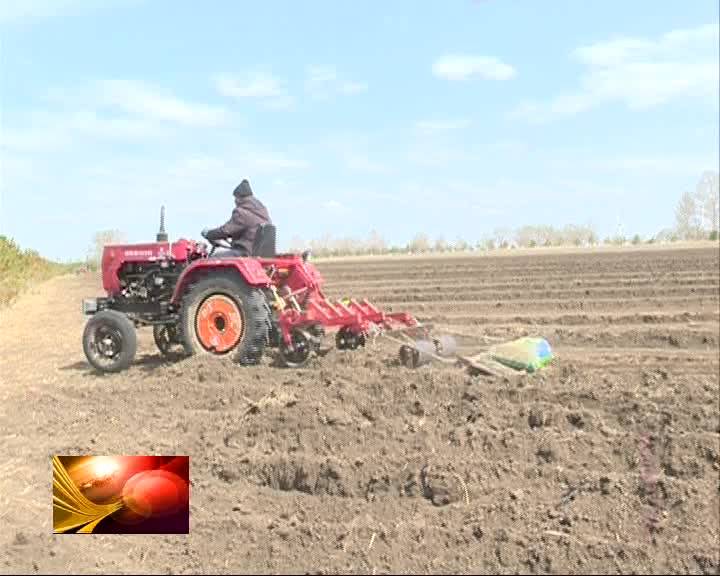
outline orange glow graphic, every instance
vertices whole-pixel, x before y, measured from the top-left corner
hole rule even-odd
[[[119,466],[116,460],[112,458],[104,457],[98,457],[93,459],[93,469],[97,477],[107,477],[111,475],[118,470]]]

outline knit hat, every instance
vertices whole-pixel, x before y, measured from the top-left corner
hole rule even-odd
[[[233,193],[234,197],[245,197],[253,195],[252,190],[249,183],[247,179],[243,179],[241,183],[236,187]]]

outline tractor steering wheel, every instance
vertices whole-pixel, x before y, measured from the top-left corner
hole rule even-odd
[[[224,239],[212,240],[208,239],[203,231],[200,235],[207,240],[211,244],[211,249],[208,254],[208,258],[212,257],[217,247],[219,247],[231,249],[232,247],[228,239]]]

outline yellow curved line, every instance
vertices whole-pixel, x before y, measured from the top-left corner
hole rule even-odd
[[[98,518],[85,526],[78,531],[78,533],[91,533],[98,524],[105,518],[113,513],[122,506],[118,506],[117,508]]]
[[[89,514],[72,506],[72,504],[60,499],[56,496],[53,496],[53,506],[56,508],[61,508],[66,511],[72,513],[82,515],[90,516],[93,514]]]

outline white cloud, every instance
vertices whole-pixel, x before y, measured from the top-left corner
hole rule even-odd
[[[499,140],[492,144],[491,145],[491,150],[516,154],[525,154],[529,152],[529,147],[527,143],[521,140],[509,138]]]
[[[295,103],[295,99],[291,96],[286,94],[284,95],[269,99],[263,103],[266,108],[276,110],[287,110],[293,108]]]
[[[357,152],[349,152],[344,155],[345,165],[350,171],[371,174],[383,174],[387,172],[387,168],[382,164],[371,160],[367,155]]]
[[[214,173],[216,174],[221,173],[226,169],[226,163],[224,159],[205,155],[198,155],[189,157],[173,165],[168,168],[168,174],[178,177],[183,180],[198,179]]]
[[[627,155],[596,158],[593,167],[598,171],[606,171],[628,176],[633,173],[641,175],[651,173],[656,175],[671,176],[680,176],[698,174],[717,165],[717,154],[694,155],[686,154],[659,154],[655,155]]]
[[[140,82],[125,80],[106,80],[78,86],[68,90],[60,88],[50,89],[47,95],[47,108],[31,110],[14,115],[12,123],[6,121],[0,136],[0,147],[7,150],[34,152],[75,148],[84,142],[104,140],[125,141],[137,141],[170,135],[175,127],[217,127],[226,122],[229,117],[223,109],[200,104],[190,103],[147,86]]]
[[[3,151],[3,158],[6,156],[4,150],[10,150],[20,152],[37,152],[56,149],[69,142],[69,137],[53,127],[46,127],[42,129],[34,127],[27,129],[19,129],[3,127],[0,137],[0,147]]]
[[[72,116],[69,128],[94,136],[121,139],[133,139],[159,136],[163,130],[158,126],[143,120],[126,116],[101,116],[95,111],[81,111]]]
[[[87,0],[24,0],[20,1],[4,0],[0,4],[0,23],[5,23],[36,18],[46,18],[69,12],[92,3]]]
[[[366,92],[368,88],[367,84],[360,82],[344,80],[339,77],[335,68],[322,66],[309,66],[306,71],[305,88],[306,93],[312,98],[316,100],[328,100],[338,95],[352,95]]]
[[[574,115],[606,103],[619,102],[634,110],[650,108],[679,97],[708,97],[717,103],[719,82],[717,48],[719,40],[718,25],[714,24],[690,29],[674,30],[655,39],[639,38],[616,38],[611,40],[577,48],[572,54],[573,58],[585,66],[585,71],[580,79],[580,86],[574,91],[560,94],[549,100],[537,102],[523,102],[512,115],[538,122]]]
[[[69,17],[90,12],[103,10],[115,5],[128,5],[141,3],[145,0],[0,0],[0,24],[7,24],[20,23],[28,21],[61,17]]]
[[[373,139],[370,134],[359,132],[350,132],[348,133],[336,133],[329,136],[322,142],[320,153],[326,158],[334,158],[330,162],[335,162],[351,172],[363,174],[385,174],[389,172],[388,166],[376,159],[379,155],[377,148],[373,146]]]
[[[457,119],[433,120],[423,120],[416,122],[415,127],[421,132],[428,134],[433,134],[457,130],[467,128],[470,124],[470,120],[467,118],[459,118]]]
[[[309,167],[309,163],[304,160],[290,157],[280,153],[262,152],[255,152],[242,156],[242,164],[251,172],[271,172],[275,172],[279,170],[298,169],[304,169]]]
[[[616,149],[590,149],[582,147],[548,146],[537,148],[521,142],[509,140],[497,144],[493,147],[499,152],[498,161],[524,161],[523,156],[542,167],[544,173],[563,178],[572,173],[580,175],[584,178],[607,178],[613,182],[623,183],[642,181],[651,181],[655,178],[665,179],[669,177],[676,181],[690,181],[705,170],[717,166],[718,150],[717,140],[712,148],[700,147],[701,153],[684,152],[679,149],[674,152],[649,151],[641,154]],[[478,156],[475,162],[482,158]]]
[[[368,87],[366,83],[348,81],[350,82],[344,82],[340,87],[340,91],[341,93],[349,95],[362,93],[367,91]]]
[[[0,163],[0,220],[4,220],[7,215],[3,210],[1,205],[10,194],[16,194],[25,187],[36,190],[41,189],[40,184],[44,175],[37,170],[37,166],[29,156],[6,151],[2,149]]]
[[[261,100],[266,107],[274,109],[286,109],[292,107],[295,99],[288,95],[283,80],[269,73],[253,73],[241,78],[224,75],[216,77],[215,84],[218,92],[224,96],[241,99],[247,98]]]
[[[573,57],[588,65],[607,67],[621,65],[629,61],[642,61],[655,58],[681,59],[700,53],[706,52],[709,47],[717,47],[718,39],[718,23],[687,29],[678,29],[665,34],[655,40],[644,38],[618,38],[578,48],[573,53]]]
[[[85,109],[77,111],[35,110],[24,117],[22,127],[4,127],[0,135],[0,148],[24,152],[37,152],[55,150],[77,144],[79,137],[104,140],[134,140],[159,137],[165,133],[163,127],[153,122],[126,115],[102,115],[92,109]]]
[[[477,158],[466,147],[439,137],[435,134],[424,134],[423,137],[413,140],[408,146],[405,152],[405,159],[413,165],[426,169],[456,169],[464,163],[472,162],[477,163]]]
[[[432,64],[432,72],[437,77],[452,81],[465,81],[475,76],[492,80],[509,80],[516,75],[515,69],[511,66],[494,57],[472,55],[451,54],[440,57]]]
[[[322,100],[329,99],[333,90],[333,87],[337,81],[337,77],[336,73],[333,69],[314,66],[308,69],[305,84],[305,89],[311,98]]]
[[[225,96],[240,98],[267,98],[279,96],[284,94],[281,81],[276,77],[269,74],[256,74],[244,81],[228,76],[221,76],[216,79],[216,85],[219,92]]]
[[[307,80],[321,83],[324,82],[334,82],[337,78],[337,73],[334,67],[314,66],[307,67]]]
[[[227,116],[225,111],[221,108],[186,101],[163,92],[156,88],[139,81],[123,80],[107,80],[99,83],[100,98],[106,103],[130,113],[154,120],[164,121],[191,126],[217,126],[225,122]]]
[[[341,210],[345,207],[341,203],[335,200],[330,200],[329,201],[325,201],[322,205],[326,208],[332,210]]]

